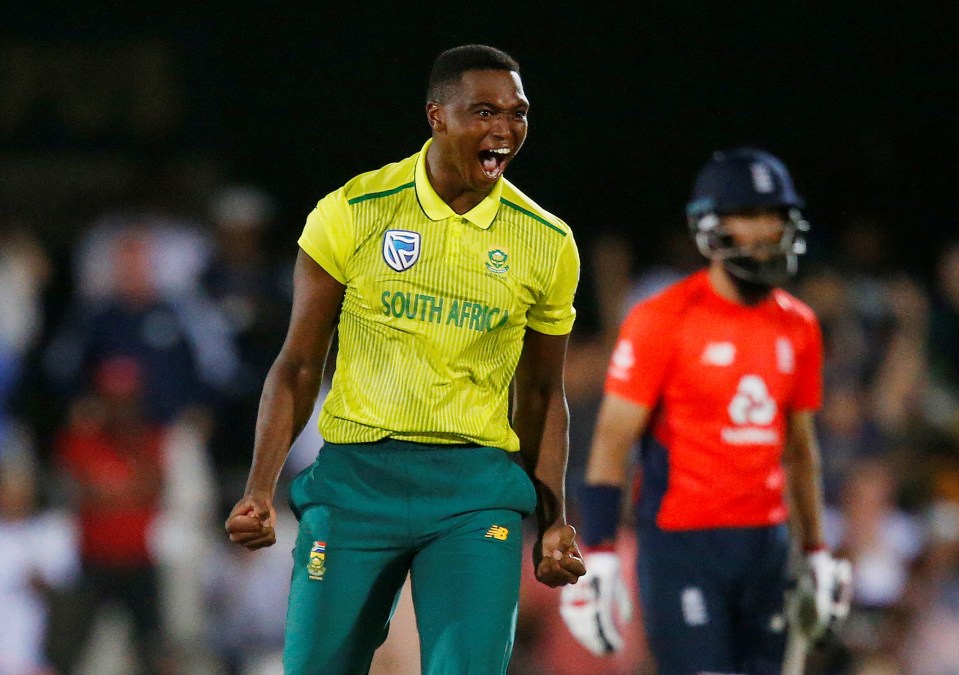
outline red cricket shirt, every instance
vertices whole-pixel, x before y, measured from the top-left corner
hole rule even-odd
[[[744,306],[724,299],[713,290],[705,269],[692,275],[634,307],[624,323],[608,369],[606,391],[652,409],[651,423],[643,440],[643,508],[662,529],[673,530],[766,525],[783,522],[788,515],[783,497],[785,478],[781,462],[790,411],[817,410],[821,402],[823,348],[819,324],[810,307],[779,288],[757,306]]]

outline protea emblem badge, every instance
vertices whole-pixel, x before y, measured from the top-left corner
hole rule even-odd
[[[421,249],[421,235],[417,232],[402,230],[389,230],[384,233],[383,246],[383,259],[393,269],[398,272],[402,272],[413,266],[419,258]]]
[[[489,250],[488,255],[488,259],[486,266],[489,271],[495,274],[504,274],[509,270],[508,261],[508,253],[501,249],[497,248]]]

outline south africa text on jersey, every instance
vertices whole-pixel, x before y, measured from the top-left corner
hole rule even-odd
[[[385,315],[397,318],[405,317],[409,319],[452,326],[479,331],[490,331],[507,323],[510,310],[461,299],[452,299],[439,296],[387,291],[382,292],[381,301]]]

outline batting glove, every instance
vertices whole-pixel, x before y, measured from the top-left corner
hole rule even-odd
[[[630,622],[633,608],[630,593],[623,580],[620,560],[617,554],[609,552],[594,552],[584,554],[586,573],[575,585],[567,585],[562,588],[560,602],[560,613],[567,627],[575,639],[594,655],[605,656],[621,650],[624,644],[623,638],[614,618],[614,613],[621,623]]]
[[[791,618],[809,639],[817,640],[830,630],[835,630],[848,617],[852,595],[852,569],[848,560],[836,559],[825,549],[806,554],[805,563],[805,572],[800,578]]]

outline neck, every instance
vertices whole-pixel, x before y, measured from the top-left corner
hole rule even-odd
[[[482,201],[491,191],[491,189],[484,192],[472,190],[452,164],[445,162],[435,140],[428,149],[425,164],[428,178],[431,185],[441,199],[457,214],[463,214],[469,211]]]

